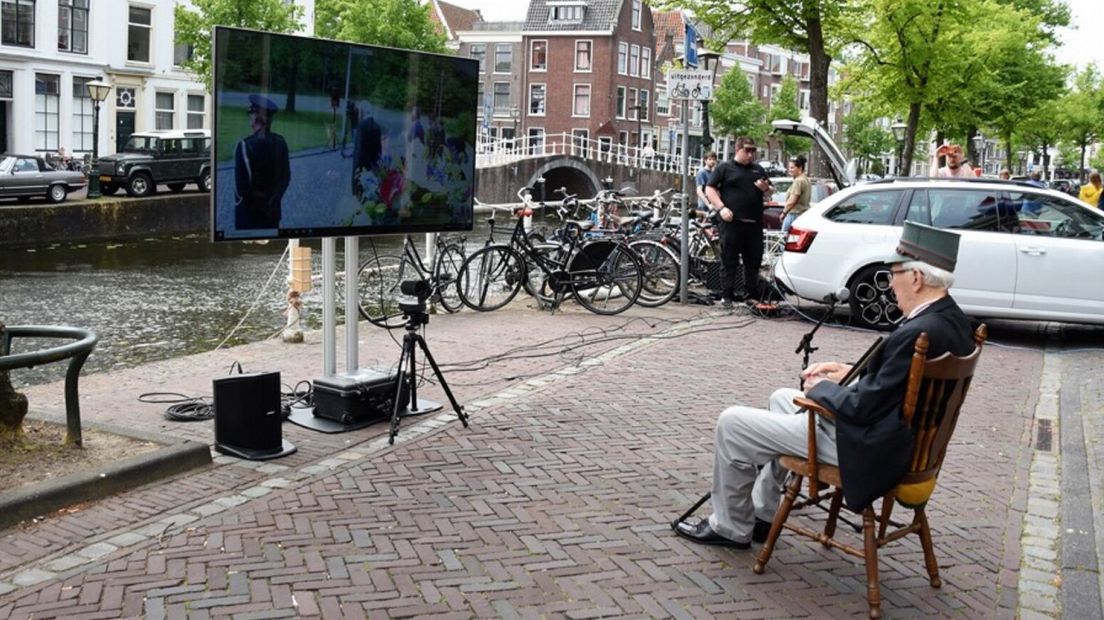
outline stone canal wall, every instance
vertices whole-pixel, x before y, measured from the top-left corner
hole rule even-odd
[[[209,231],[209,193],[156,196],[142,199],[106,197],[96,201],[71,201],[59,204],[0,205],[0,248],[43,245],[53,243],[105,240],[123,240],[149,236],[204,232]]]

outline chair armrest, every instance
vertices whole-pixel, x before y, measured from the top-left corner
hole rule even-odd
[[[808,410],[829,420],[835,421],[835,414],[821,405],[816,401],[804,396],[795,397],[793,402],[799,407]]]
[[[808,427],[807,434],[808,438],[807,453],[809,494],[812,501],[817,501],[819,497],[819,489],[816,434],[816,416],[821,415],[831,420],[835,418],[834,414],[814,400],[804,396],[797,396],[793,402],[798,406],[808,412]]]

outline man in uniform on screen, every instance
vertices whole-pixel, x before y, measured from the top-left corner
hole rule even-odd
[[[281,203],[290,181],[290,170],[288,146],[284,138],[272,132],[272,121],[279,107],[272,100],[261,95],[254,94],[249,96],[248,112],[253,133],[239,142],[235,149],[235,225],[238,230],[257,229],[276,229],[280,227],[281,213]]]

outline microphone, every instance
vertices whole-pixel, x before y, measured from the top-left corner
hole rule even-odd
[[[849,290],[846,288],[839,288],[835,293],[830,293],[823,298],[821,302],[831,304],[842,303],[847,301],[849,297]]]

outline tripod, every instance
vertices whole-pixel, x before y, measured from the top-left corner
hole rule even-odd
[[[416,346],[420,348],[464,427],[468,427],[467,416],[453,395],[430,351],[423,337],[417,333],[421,325],[429,323],[423,305],[421,310],[409,310],[405,313],[407,319],[401,354],[398,365],[398,377],[393,411],[391,416],[389,442],[392,446],[399,430],[400,418],[424,414],[441,409],[442,405],[425,399],[418,401],[417,390]],[[403,399],[404,392],[408,392],[408,400]]]

